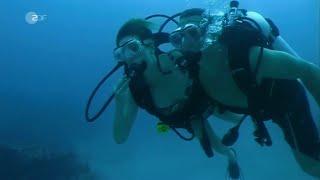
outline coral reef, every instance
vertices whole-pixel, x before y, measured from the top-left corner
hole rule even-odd
[[[73,153],[50,153],[47,149],[41,148],[20,148],[20,149],[8,147],[9,146],[0,145],[0,179],[3,180],[93,180],[97,179],[95,174],[91,170],[88,164],[81,162],[77,156]]]

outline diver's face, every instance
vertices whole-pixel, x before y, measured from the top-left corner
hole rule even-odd
[[[201,21],[203,18],[203,17],[198,15],[196,16],[192,16],[181,18],[179,22],[179,26],[182,27],[186,25],[187,24],[193,24],[199,26]]]
[[[182,50],[183,51],[190,51],[195,52],[200,50],[202,46],[203,42],[203,33],[200,27],[200,23],[203,17],[201,16],[189,16],[191,17],[187,17],[180,19],[180,22],[179,26],[181,26],[171,33],[170,38],[171,43],[178,49]]]
[[[115,48],[114,53],[115,58],[120,62],[124,62],[129,65],[135,63],[141,64],[144,61],[148,61],[149,58],[154,49],[151,45],[153,44],[152,40],[147,40],[143,41],[143,42],[136,37],[134,36],[128,36],[121,39],[117,48]]]

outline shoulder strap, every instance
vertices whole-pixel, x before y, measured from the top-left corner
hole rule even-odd
[[[266,22],[267,21],[270,26],[272,31],[272,35],[276,37],[280,35],[280,30],[279,29],[273,21],[269,18],[265,18]]]
[[[149,85],[148,85],[143,76],[144,69],[146,68],[146,63],[141,63],[143,64],[132,64],[130,68],[126,67],[125,72],[130,78],[129,87],[134,99],[136,103],[140,108],[144,109],[151,114],[156,116],[160,118],[161,116],[153,101]]]
[[[247,19],[244,18],[229,26],[226,26],[223,31],[221,36],[220,41],[227,46],[228,50],[229,64],[232,75],[238,86],[246,95],[250,95],[257,85],[256,80],[256,75],[260,66],[263,53],[263,47],[267,47],[267,40],[259,28],[255,27],[253,23]],[[250,48],[254,46],[260,46],[261,48],[258,60],[257,66],[253,70],[250,66],[249,55]]]
[[[261,63],[263,55],[264,49],[263,47],[260,47],[260,50],[256,65],[253,72],[253,76],[256,77],[257,77],[258,72],[260,68]]]

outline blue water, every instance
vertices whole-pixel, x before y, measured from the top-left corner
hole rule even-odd
[[[202,0],[182,0],[168,1],[154,0],[150,1],[142,0],[124,0],[120,1],[104,0],[65,0],[43,1],[35,0],[21,1],[0,1],[0,144],[15,146],[46,146],[52,151],[74,151],[96,171],[102,180],[174,180],[178,179],[191,180],[224,180],[227,162],[225,158],[217,154],[212,160],[206,157],[199,146],[198,142],[185,142],[179,139],[172,133],[161,135],[157,134],[155,127],[157,120],[141,111],[127,143],[123,145],[117,145],[113,140],[112,135],[113,105],[106,111],[102,118],[93,124],[86,124],[84,117],[84,107],[88,96],[97,82],[115,63],[112,57],[112,50],[115,45],[115,38],[117,31],[126,20],[133,17],[143,17],[156,13],[174,14],[187,8],[196,7],[208,7],[208,1]],[[285,0],[279,1],[241,0],[242,7],[259,12],[265,16],[273,19],[281,30],[282,35],[302,57],[311,62],[319,62],[317,42],[319,31],[316,26],[318,20],[316,0]],[[280,180],[284,179],[299,180],[308,180],[312,178],[303,172],[298,166],[278,127],[271,123],[268,123],[274,144],[271,148],[261,148],[255,143],[251,134],[253,129],[250,123],[246,123],[241,130],[241,138],[234,148],[237,149],[239,162],[246,180]],[[33,25],[26,23],[25,16],[30,10],[46,16],[44,20]],[[95,103],[101,104],[114,85],[121,74],[117,73],[109,82]],[[214,128],[222,135],[230,125],[212,117],[211,121]],[[318,108],[312,102],[313,112],[318,122],[320,117]]]

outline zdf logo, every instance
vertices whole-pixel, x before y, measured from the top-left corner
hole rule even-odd
[[[35,12],[28,12],[25,17],[26,22],[29,24],[35,24],[41,21],[44,21],[47,17],[47,15],[40,15]]]

